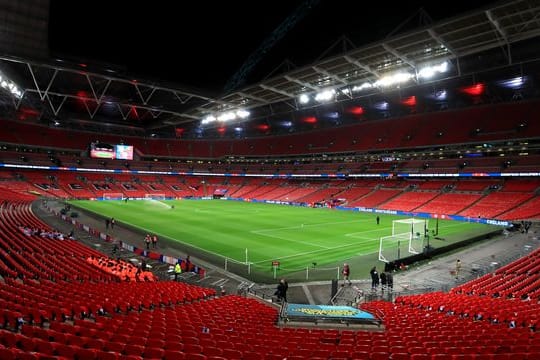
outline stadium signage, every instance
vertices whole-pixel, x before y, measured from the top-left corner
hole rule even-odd
[[[288,304],[286,310],[288,316],[294,316],[308,318],[318,318],[325,317],[323,318],[348,319],[374,319],[373,315],[355,308],[347,306],[312,305],[300,304]]]
[[[490,219],[486,219],[486,224],[502,226],[508,226],[511,224],[507,221],[498,220]]]
[[[145,174],[166,175],[200,176],[249,177],[270,178],[326,178],[330,177],[349,178],[381,178],[402,177],[437,178],[462,177],[540,177],[540,172],[498,173],[424,173],[420,174],[416,173],[400,173],[392,174],[388,173],[370,174],[296,174],[249,174],[196,172],[136,170],[114,169],[85,168],[75,167],[48,166],[0,163],[0,167],[10,168],[27,169],[54,170],[101,173]]]

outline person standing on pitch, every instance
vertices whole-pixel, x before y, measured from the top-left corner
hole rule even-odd
[[[350,284],[351,286],[351,282],[349,278],[350,274],[350,268],[348,263],[344,263],[342,271],[342,275],[343,275],[344,282],[347,281],[349,286]],[[342,287],[344,285],[343,283]]]

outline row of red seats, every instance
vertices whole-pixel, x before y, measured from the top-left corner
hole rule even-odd
[[[540,249],[538,249],[515,261],[496,270],[495,273],[488,274],[453,289],[453,293],[463,293],[476,295],[499,296],[505,298],[509,297],[518,299],[529,298],[535,302],[540,300],[540,270]]]

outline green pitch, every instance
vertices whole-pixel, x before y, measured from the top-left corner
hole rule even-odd
[[[337,274],[336,268],[346,262],[351,263],[351,274],[353,278],[365,278],[369,268],[374,265],[383,266],[378,262],[379,238],[392,234],[392,221],[401,217],[380,214],[380,224],[376,225],[376,214],[358,212],[217,200],[190,200],[168,201],[144,200],[143,201],[72,201],[74,205],[107,217],[113,217],[122,222],[178,243],[179,247],[185,246],[191,254],[210,260],[220,267],[224,267],[226,257],[228,269],[246,273],[246,251],[251,274],[266,278],[273,275],[272,261],[280,261],[278,276],[297,274],[299,279],[305,276],[314,279],[318,273],[327,278],[335,278]],[[439,224],[439,237],[443,237],[444,241],[431,239],[431,245],[437,247],[478,234],[490,232],[494,228],[485,225],[441,220]],[[408,256],[406,244],[402,244],[401,257]],[[429,219],[429,229],[435,229],[435,219]]]

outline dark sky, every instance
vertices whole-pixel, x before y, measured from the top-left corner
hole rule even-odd
[[[51,0],[49,44],[53,54],[81,57],[89,62],[93,60],[121,65],[131,74],[166,80],[219,93],[230,77],[235,74],[250,54],[304,1],[300,0],[198,1],[111,1],[95,0],[86,2]],[[299,66],[311,63],[343,35],[351,39],[357,46],[382,39],[408,19],[413,18],[405,28],[420,24],[419,16],[413,16],[422,7],[434,21],[462,13],[479,7],[492,1],[451,1],[444,5],[439,1],[403,1],[400,6],[384,1],[367,2],[356,0],[321,0],[318,4],[306,13],[303,19],[266,53],[248,78],[248,83],[259,80],[276,68],[286,59]]]

